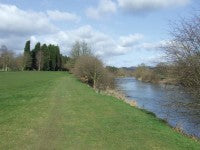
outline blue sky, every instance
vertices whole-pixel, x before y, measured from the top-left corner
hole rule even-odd
[[[63,54],[68,54],[74,42],[78,40],[87,42],[92,48],[94,53],[102,59],[106,65],[113,65],[118,67],[125,66],[135,66],[141,63],[152,65],[162,59],[162,52],[157,47],[163,44],[171,38],[168,33],[170,20],[174,21],[180,17],[186,17],[190,15],[197,6],[198,1],[192,0],[111,0],[38,0],[0,0],[0,45],[5,45],[18,53],[22,52],[26,40],[30,39],[33,46],[38,40],[42,43],[51,43],[59,45]]]

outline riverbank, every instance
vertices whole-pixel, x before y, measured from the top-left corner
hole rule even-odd
[[[71,75],[64,72],[1,72],[0,75],[0,134],[0,149],[116,149],[140,149],[144,150],[155,149],[178,149],[182,150],[187,149],[199,149],[200,143],[175,131],[164,123],[159,119],[148,113],[137,108],[133,107],[114,97],[97,93],[91,88],[86,85],[81,83]]]
[[[138,107],[149,111],[155,113],[156,116],[165,120],[174,128],[175,128],[189,135],[194,136],[200,138],[200,130],[199,121],[200,123],[199,112],[200,104],[199,100],[194,98],[189,94],[184,92],[184,89],[172,85],[168,86],[156,84],[154,84],[142,82],[134,78],[118,78],[116,81],[119,88],[128,98],[133,99],[136,101]]]
[[[138,78],[133,76],[134,78],[140,81],[147,83],[159,84],[168,85],[178,85],[177,81],[176,80],[171,78],[157,79],[156,80],[144,79],[142,77],[138,77]]]

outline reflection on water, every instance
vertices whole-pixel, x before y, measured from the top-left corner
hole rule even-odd
[[[159,117],[167,120],[169,124],[175,127],[176,126],[181,127],[181,128],[185,133],[196,136],[200,138],[200,101],[197,100],[191,97],[187,94],[183,92],[180,88],[173,86],[156,85],[154,84],[141,82],[133,78],[118,78],[116,79],[119,90],[123,92],[128,98],[133,99],[137,102],[138,107],[143,108],[155,113],[157,117]]]

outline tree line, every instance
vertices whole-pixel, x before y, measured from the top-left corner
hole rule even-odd
[[[57,46],[50,44],[48,45],[44,44],[42,45],[38,42],[35,46],[33,50],[30,49],[30,41],[27,41],[25,45],[24,52],[24,69],[27,70],[36,70],[41,71],[39,70],[48,71],[57,71],[62,69],[62,55],[60,54],[60,50],[59,46]]]
[[[4,71],[8,71],[13,70],[23,71],[27,70],[28,71],[32,70],[43,71],[54,71],[65,70],[64,65],[69,58],[67,56],[63,56],[60,52],[60,47],[52,44],[46,45],[48,44],[45,44],[41,45],[40,42],[36,43],[35,47],[31,50],[30,41],[26,41],[23,54],[18,54],[18,55],[11,50],[9,50],[5,45],[1,46],[0,51],[0,70]]]
[[[89,85],[95,89],[102,90],[109,88],[114,88],[114,73],[104,66],[103,62],[97,57],[93,54],[90,46],[86,42],[82,42],[78,41],[73,45],[69,56],[63,56],[60,52],[60,47],[52,44],[47,45],[45,44],[41,45],[39,41],[31,51],[31,45],[30,41],[26,41],[23,54],[17,55],[12,51],[8,50],[6,46],[2,46],[0,49],[0,69],[3,71],[10,71],[14,70],[23,71],[57,71],[64,70],[74,74],[79,80]]]

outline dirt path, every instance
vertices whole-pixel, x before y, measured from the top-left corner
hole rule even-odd
[[[64,93],[65,79],[67,77],[63,77],[57,81],[55,85],[56,85],[52,90],[51,94],[48,96],[49,100],[49,107],[50,107],[47,120],[45,121],[44,126],[41,127],[40,136],[39,134],[40,140],[40,141],[38,145],[38,149],[44,150],[48,149],[56,149],[60,146],[58,145],[57,144],[59,139],[65,140],[64,139],[66,138],[63,129],[62,131],[63,115],[61,109],[65,101],[67,100],[66,93]]]

